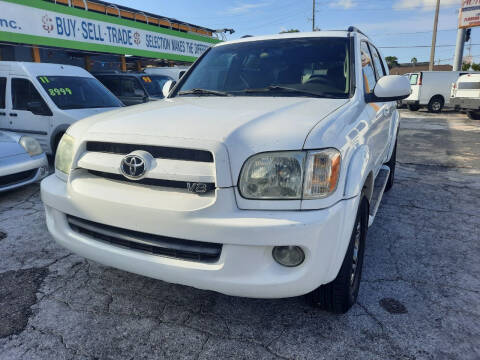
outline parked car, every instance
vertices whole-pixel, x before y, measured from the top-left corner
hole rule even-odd
[[[77,120],[122,106],[120,101],[86,70],[73,66],[53,64],[0,61],[0,130],[15,132],[31,136],[37,140],[48,154],[53,154],[63,134],[69,126]]]
[[[452,89],[452,93],[451,104],[458,110],[466,111],[469,118],[473,120],[480,120],[480,74],[467,74],[459,77],[456,83],[453,84]]]
[[[153,67],[147,68],[143,71],[148,74],[153,75],[159,75],[171,77],[174,81],[178,81],[188,70],[190,66],[176,66],[172,67]]]
[[[405,107],[406,106],[403,101],[404,100],[397,100],[397,109],[401,109]],[[411,73],[407,73],[402,76],[405,76],[408,80],[409,81],[410,81],[410,77]]]
[[[27,185],[40,180],[49,174],[47,158],[40,145],[35,139],[27,136],[23,136],[10,132],[0,131],[0,192],[8,191],[19,187]]]
[[[122,73],[102,73],[94,74],[97,79],[99,80],[123,102],[126,106],[134,105],[151,101],[158,100],[163,98],[163,94],[162,92],[163,86],[168,80],[172,80],[172,77],[161,75],[151,75],[143,73]]]
[[[168,99],[85,119],[70,127],[58,148],[55,174],[43,180],[41,188],[49,230],[57,242],[78,254],[104,264],[158,279],[237,296],[261,298],[280,298],[307,294],[312,303],[333,312],[346,312],[355,301],[359,290],[367,228],[373,222],[384,192],[393,187],[399,119],[395,101],[410,95],[409,81],[403,76],[389,76],[386,63],[368,37],[352,27],[347,31],[325,31],[252,37],[221,43],[209,49],[172,90],[165,84]]]
[[[438,113],[441,112],[444,107],[450,107],[451,87],[452,82],[456,81],[459,77],[467,72],[451,71],[424,71],[416,73],[410,73],[411,94],[408,98],[402,101],[402,103],[406,104],[411,111],[416,111],[423,107],[427,107],[430,112]]]

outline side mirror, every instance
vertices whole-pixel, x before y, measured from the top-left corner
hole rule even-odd
[[[31,101],[27,103],[26,109],[36,115],[41,115],[50,116],[52,115],[49,109],[46,109],[44,105],[41,101]]]
[[[134,89],[134,95],[135,97],[139,97],[143,98],[147,96],[146,95],[144,91],[141,89],[138,88]]]
[[[164,85],[162,89],[163,96],[166,98],[169,94],[173,87],[175,86],[176,82],[172,80],[168,80]]]
[[[389,75],[383,77],[379,79],[374,89],[373,94],[368,94],[367,97],[368,97],[367,102],[382,102],[402,100],[408,97],[411,93],[411,89],[409,81],[405,76],[395,75]]]

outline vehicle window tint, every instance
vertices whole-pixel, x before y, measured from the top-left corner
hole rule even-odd
[[[91,77],[59,76],[37,76],[38,81],[55,104],[61,109],[67,110],[71,109],[98,108],[119,107],[123,105],[111,92],[96,79]]]
[[[134,77],[122,77],[121,80],[121,94],[122,96],[131,97],[141,97],[145,96],[145,92],[141,86],[138,80]]]
[[[373,90],[376,84],[375,70],[374,69],[372,59],[366,42],[361,42],[361,54],[362,68],[364,83],[364,89],[366,93],[370,93],[374,91]]]
[[[382,63],[381,58],[379,54],[377,49],[370,44],[369,46],[370,46],[371,53],[373,57],[374,67],[375,65],[375,70],[377,75],[377,79],[379,79],[384,76],[386,75],[385,70]]]
[[[40,106],[44,108],[48,112],[48,107],[44,100],[34,86],[29,80],[25,79],[14,78],[12,81],[12,99],[13,109],[18,110],[24,110],[29,111],[29,103],[40,103]]]
[[[348,98],[350,83],[350,70],[349,39],[343,38],[299,38],[297,39],[279,39],[240,43],[225,45],[212,48],[202,59],[189,74],[182,78],[183,82],[177,91],[186,92],[193,89],[203,89],[227,92],[237,96],[314,96],[334,98]]]
[[[112,76],[101,76],[97,77],[107,88],[117,96],[121,96],[121,91],[120,78]]]
[[[5,109],[5,105],[6,87],[6,83],[7,79],[3,77],[1,78],[0,79],[0,107],[1,109]]]
[[[418,78],[418,74],[411,74],[410,77],[410,85],[416,85],[417,83]]]

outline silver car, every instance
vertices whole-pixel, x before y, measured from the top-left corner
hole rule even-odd
[[[40,145],[37,140],[27,136],[22,136],[15,133],[0,131],[0,192],[6,191],[38,181],[48,175],[49,169],[47,158]]]

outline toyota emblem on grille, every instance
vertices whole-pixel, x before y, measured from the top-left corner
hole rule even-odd
[[[122,160],[121,165],[121,171],[124,176],[129,179],[139,179],[145,174],[146,170],[146,159],[139,155],[134,154],[130,154],[125,156]]]

